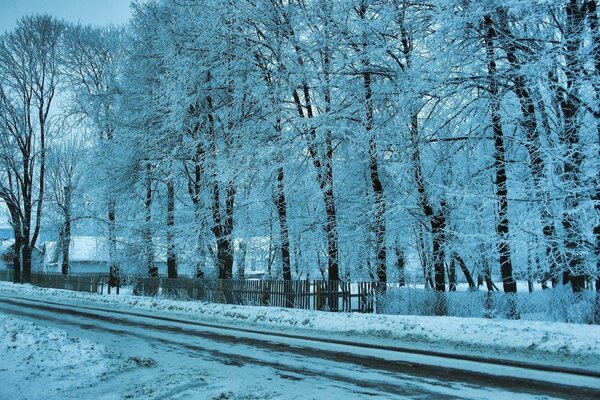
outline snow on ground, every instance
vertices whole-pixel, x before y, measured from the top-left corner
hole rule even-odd
[[[34,287],[30,285],[15,285],[11,283],[0,282],[0,295],[9,295],[30,298],[40,298],[82,304],[97,304],[117,308],[148,310],[158,314],[184,317],[191,320],[198,320],[249,327],[256,327],[301,334],[360,340],[362,342],[423,348],[445,351],[541,362],[600,371],[600,326],[551,322],[499,320],[475,318],[410,316],[349,313],[334,313],[306,310],[216,304],[160,298],[152,298],[127,295],[100,295]]]
[[[106,379],[125,368],[128,362],[103,346],[96,343],[67,335],[64,331],[46,327],[20,319],[0,314],[0,352],[2,359],[0,370],[0,381],[2,385],[0,397],[4,399],[24,399],[60,398],[72,391],[84,388],[93,382]]]

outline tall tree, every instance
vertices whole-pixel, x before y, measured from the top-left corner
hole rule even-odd
[[[0,196],[8,207],[15,238],[15,282],[31,282],[32,250],[35,246],[39,237],[45,194],[47,145],[51,129],[51,112],[59,83],[60,69],[59,47],[64,27],[63,23],[47,15],[38,15],[22,18],[14,30],[5,34],[0,37],[0,139],[3,145],[0,151],[1,167]]]

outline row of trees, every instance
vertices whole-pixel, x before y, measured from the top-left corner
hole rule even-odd
[[[157,263],[166,260],[169,277],[176,277],[180,264],[192,265],[196,277],[241,275],[253,243],[274,277],[289,279],[318,274],[329,280],[363,279],[404,284],[407,267],[418,265],[427,284],[439,291],[456,288],[458,265],[470,286],[476,286],[475,274],[492,291],[498,272],[505,292],[516,292],[516,278],[571,284],[577,292],[594,283],[600,291],[600,191],[599,158],[600,35],[595,0],[512,1],[409,2],[394,0],[258,0],[252,1],[168,0],[134,4],[132,21],[127,27],[102,29],[67,25],[48,16],[27,17],[0,39],[0,78],[1,196],[7,207],[16,238],[15,270],[28,282],[31,248],[36,244],[45,209],[58,221],[64,259],[62,272],[68,272],[68,246],[73,223],[81,230],[100,227],[107,240],[112,276],[134,263],[151,276],[158,275]],[[60,90],[61,111],[51,105]]]

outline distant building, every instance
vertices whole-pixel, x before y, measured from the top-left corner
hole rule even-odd
[[[69,267],[70,273],[98,273],[109,274],[107,242],[105,238],[90,236],[73,236],[70,241],[69,254]],[[56,240],[44,243],[44,267],[47,272],[60,273],[62,266],[62,249]]]
[[[244,279],[249,280],[262,280],[268,277],[267,271],[261,270],[257,270],[255,271],[244,271]]]
[[[110,274],[109,262],[108,241],[106,237],[94,236],[71,236],[69,252],[69,273],[83,273]],[[143,260],[140,256],[140,251],[137,247],[125,245],[121,239],[117,247],[117,261],[121,267],[121,272],[125,274],[144,275],[148,273]],[[53,272],[60,273],[62,268],[62,249],[58,241],[51,241],[44,244],[44,267],[47,272]],[[158,269],[160,275],[166,275],[166,262],[163,255],[159,249],[155,249],[156,254],[155,263]]]
[[[15,251],[14,246],[14,239],[1,239],[0,246],[0,269],[13,269],[13,260]],[[44,272],[44,267],[43,263],[44,255],[42,251],[38,248],[34,247],[32,251],[32,272]]]

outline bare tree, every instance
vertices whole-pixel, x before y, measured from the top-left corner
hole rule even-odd
[[[59,80],[59,45],[64,28],[64,24],[47,15],[28,16],[20,20],[15,30],[0,37],[0,142],[2,147],[0,151],[0,196],[8,207],[15,236],[15,282],[31,282],[31,254],[39,236],[43,208],[46,173],[47,143],[51,125],[51,112]]]
[[[73,201],[79,187],[83,175],[82,164],[85,148],[82,140],[74,135],[65,138],[61,138],[53,148],[49,155],[48,176],[48,188],[60,219],[59,242],[61,258],[60,262],[62,274],[69,274],[70,270],[69,265],[69,254],[70,250],[72,226],[76,219]]]

